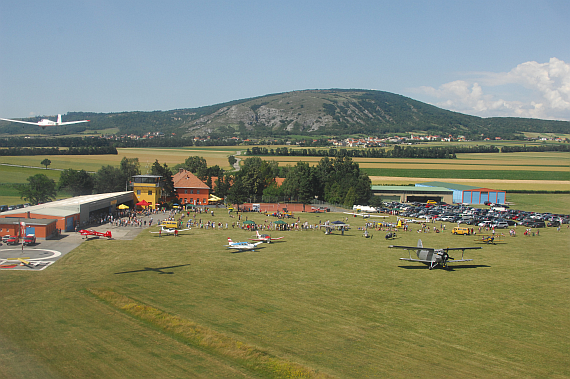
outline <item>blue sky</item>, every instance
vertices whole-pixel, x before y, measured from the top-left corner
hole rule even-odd
[[[155,1],[21,0],[0,2],[0,117],[24,117],[80,111],[107,112],[164,110],[195,107],[292,90],[340,88],[376,89],[396,93],[456,111],[482,116],[512,116],[570,120],[570,0],[469,1],[335,1],[187,1],[171,0]]]

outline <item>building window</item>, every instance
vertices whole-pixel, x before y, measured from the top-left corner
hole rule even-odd
[[[150,191],[149,189],[148,194],[150,196],[153,194],[151,189]]]
[[[190,193],[193,194],[193,190],[191,188]]]
[[[188,192],[188,191],[186,188],[184,191],[184,194],[187,194]]]
[[[141,190],[137,190],[137,195],[141,195]]]
[[[200,190],[198,188],[197,193],[198,194],[200,194]]]

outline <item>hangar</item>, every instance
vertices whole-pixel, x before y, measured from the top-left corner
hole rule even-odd
[[[382,201],[414,202],[420,202],[424,203],[430,200],[438,202],[452,203],[453,191],[449,189],[441,187],[428,187],[406,186],[384,186],[379,185],[371,187],[372,195],[380,197]]]
[[[417,187],[426,188],[424,187],[433,188],[445,188],[453,191],[453,203],[479,204],[483,204],[487,202],[499,204],[505,204],[506,200],[506,192],[504,191],[492,189],[451,183],[439,182],[428,182],[424,183],[420,183],[416,184]]]
[[[128,204],[132,209],[134,196],[133,191],[120,192],[79,196],[65,199],[0,213],[0,218],[17,218],[28,219],[25,224],[29,224],[32,220],[51,219],[56,220],[56,228],[62,231],[73,231],[77,225],[83,225],[89,222],[90,217],[98,213],[111,213],[115,212],[117,206],[121,204]]]

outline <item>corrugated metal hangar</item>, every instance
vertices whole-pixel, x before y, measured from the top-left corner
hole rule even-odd
[[[47,229],[51,223],[42,222],[38,220],[55,220],[57,229],[61,231],[73,231],[76,225],[82,225],[87,223],[90,217],[95,213],[104,212],[113,213],[118,205],[122,204],[126,204],[132,207],[133,203],[134,195],[132,191],[108,193],[101,194],[80,196],[13,210],[0,213],[0,227],[4,230],[14,228],[14,220],[19,219],[18,221],[30,226],[35,223],[39,227],[45,223]],[[55,227],[54,230],[49,229],[41,233],[37,233],[39,238],[44,232],[45,238],[50,238],[55,231]]]
[[[504,204],[506,201],[506,192],[504,191],[486,188],[442,182],[427,182],[425,183],[420,183],[416,184],[416,187],[423,188],[427,187],[430,188],[445,188],[453,191],[453,203],[479,204],[483,204],[487,202],[499,204]]]
[[[453,196],[453,191],[449,189],[441,187],[428,187],[406,186],[382,186],[379,185],[370,187],[374,196],[379,196],[382,201],[414,202],[421,202],[425,203],[429,200],[440,202],[451,203]]]

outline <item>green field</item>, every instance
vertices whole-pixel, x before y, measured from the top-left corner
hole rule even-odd
[[[383,168],[373,169],[363,168],[362,170],[370,176],[410,177],[444,178],[449,179],[492,179],[515,180],[561,180],[566,181],[570,180],[570,172],[558,171],[533,171],[481,170],[462,170],[449,168],[445,169],[397,169]]]
[[[0,325],[0,377],[84,378],[231,377],[413,377],[464,378],[483,377],[569,377],[570,296],[568,248],[570,230],[542,229],[539,236],[505,237],[506,243],[467,253],[474,262],[452,264],[452,270],[428,270],[424,265],[397,260],[408,253],[387,248],[388,244],[415,245],[420,237],[428,247],[476,246],[473,237],[450,235],[451,224],[443,234],[430,233],[402,232],[396,241],[385,241],[383,231],[373,231],[373,239],[362,238],[363,218],[349,218],[353,228],[343,236],[313,231],[272,232],[273,236],[285,235],[285,241],[266,245],[257,251],[233,254],[224,248],[228,236],[241,242],[251,237],[250,231],[193,229],[184,236],[159,238],[145,231],[134,241],[95,240],[86,242],[43,272],[0,272]],[[345,217],[341,214],[295,214],[304,222],[316,223]],[[236,222],[221,210],[214,217],[202,215],[203,221]],[[276,219],[256,214],[243,214],[259,223]]]
[[[514,204],[510,208],[536,212],[544,212],[557,213],[570,214],[570,194],[547,194],[525,193],[507,193],[507,201]]]

